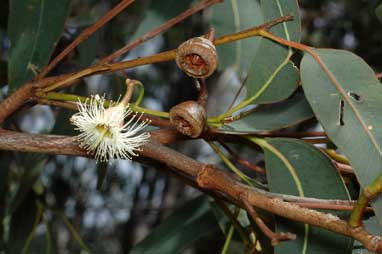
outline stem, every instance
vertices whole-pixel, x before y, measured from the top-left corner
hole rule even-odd
[[[350,165],[349,160],[345,157],[337,153],[335,150],[331,149],[323,149],[321,150],[331,158],[336,161],[344,164]]]
[[[214,143],[210,142],[208,142],[208,143],[217,155],[221,158],[228,168],[236,174],[239,178],[250,186],[253,186],[252,182],[251,182],[249,177],[244,174],[235,166],[233,164],[221,151]]]
[[[169,61],[174,59],[176,55],[176,50],[171,50],[149,56],[121,62],[113,64],[108,64],[91,67],[78,72],[73,74],[66,78],[56,83],[50,85],[42,89],[43,92],[47,92],[52,91],[56,89],[69,82],[95,74],[119,71],[125,69],[131,68],[143,65]]]
[[[223,248],[221,254],[228,254],[228,248],[232,239],[232,238],[234,231],[234,227],[235,226],[231,225],[228,232]]]
[[[162,24],[156,28],[148,32],[139,38],[131,42],[120,49],[116,51],[110,55],[100,60],[100,64],[102,64],[110,62],[118,57],[119,57],[146,41],[154,37],[170,28],[192,15],[201,10],[205,9],[214,4],[222,2],[224,0],[208,0],[206,1],[202,1],[191,7],[177,16],[173,18]]]
[[[354,208],[349,219],[349,223],[351,227],[360,227],[362,224],[362,216],[366,207],[371,199],[372,199],[378,194],[382,191],[382,175],[379,175],[368,187],[364,188],[360,195]]]
[[[144,88],[143,84],[139,81],[138,80],[134,80],[126,79],[125,82],[127,86],[127,90],[123,98],[120,103],[125,106],[129,105],[129,103],[134,91],[134,87],[137,86],[138,86],[139,90],[139,95],[136,102],[135,101],[134,105],[139,105],[142,100],[144,96]]]
[[[62,211],[55,211],[55,212],[62,220],[67,227],[70,232],[75,240],[80,246],[83,250],[87,252],[91,252],[91,250],[83,240],[79,234]]]
[[[132,104],[134,104],[134,106],[139,106],[142,100],[143,100],[144,94],[144,87],[142,83],[138,81],[135,84],[139,91],[138,97],[136,101]]]
[[[326,138],[312,138],[308,139],[304,139],[302,140],[308,143],[315,144],[326,144],[330,142],[330,139]]]
[[[264,235],[268,237],[271,241],[272,246],[274,246],[278,245],[280,241],[285,241],[294,240],[296,239],[296,235],[289,232],[281,232],[277,233],[272,231],[268,226],[258,214],[251,204],[248,202],[248,198],[247,195],[242,194],[244,195],[240,195],[241,200],[245,208],[253,220]]]
[[[82,42],[89,38],[91,35],[103,26],[122,11],[128,6],[136,0],[124,0],[117,4],[114,8],[108,12],[95,23],[91,26],[82,31],[82,33],[73,41],[58,55],[53,59],[47,67],[45,67],[41,73],[37,75],[36,80],[40,79],[47,75],[63,58]]]
[[[36,217],[35,217],[31,232],[29,233],[27,238],[22,249],[22,254],[25,254],[29,252],[29,248],[36,231],[37,227],[40,223],[42,216],[44,212],[44,206],[38,201],[36,201],[35,204],[37,207]]]
[[[282,16],[271,21],[263,24],[259,26],[247,29],[236,33],[223,36],[213,41],[214,44],[218,46],[219,45],[228,43],[233,42],[239,40],[245,39],[250,37],[261,36],[261,31],[265,31],[276,25],[287,21],[291,21],[293,20],[293,16],[289,15],[285,15],[287,16]]]
[[[246,231],[246,230],[240,223],[237,219],[237,216],[236,211],[234,215],[229,208],[226,203],[221,200],[215,198],[215,200],[217,204],[228,218],[231,222],[234,227],[242,239],[244,244],[247,246],[249,246],[251,245],[251,241]],[[235,208],[238,209],[238,207]]]
[[[54,92],[49,92],[47,93],[38,93],[37,96],[41,99],[45,99],[58,101],[77,102],[86,103],[90,102],[88,97],[79,96],[71,94],[60,93]],[[130,103],[130,108],[134,111],[143,113],[154,116],[165,118],[169,118],[169,114],[167,112],[163,112],[149,109],[140,107],[135,105],[135,103],[131,104]],[[114,104],[116,103],[110,100],[105,100],[104,105],[105,107],[109,107]]]
[[[205,107],[207,102],[208,96],[208,92],[205,80],[203,79],[197,79],[197,81],[199,85],[199,93],[197,102],[204,107]]]
[[[94,144],[93,143],[91,149],[93,149],[97,148],[100,143],[101,143],[103,139],[106,135],[107,133],[108,135],[109,131],[107,128],[101,127],[99,128],[102,130],[98,130],[98,129],[97,127],[97,131],[99,131],[99,136],[98,137]]]
[[[262,168],[246,160],[240,158],[240,156],[231,149],[228,145],[221,141],[219,141],[219,142],[230,154],[237,162],[243,166],[248,168],[254,171],[263,175],[265,174],[265,169]]]

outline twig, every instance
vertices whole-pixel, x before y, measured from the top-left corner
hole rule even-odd
[[[203,106],[204,108],[207,102],[208,96],[208,92],[205,80],[203,79],[197,79],[197,81],[199,85],[199,94],[197,102]]]
[[[128,6],[136,0],[123,0],[113,8],[113,9],[109,11],[94,24],[82,31],[82,33],[73,41],[58,55],[51,61],[49,65],[44,68],[42,72],[37,75],[35,79],[37,80],[42,78],[46,76],[63,58],[82,42],[89,38],[96,31],[103,26],[122,11]]]
[[[276,246],[281,241],[295,240],[296,239],[296,235],[289,232],[283,233],[285,232],[277,233],[273,232],[264,222],[249,202],[246,193],[243,194],[239,196],[245,208],[248,212],[256,224],[259,228],[271,241],[272,246]]]
[[[363,189],[351,214],[349,221],[350,226],[355,228],[363,226],[362,225],[362,217],[365,210],[365,209],[370,201],[377,195],[382,192],[382,175],[380,175],[368,186]]]
[[[248,238],[248,233],[245,228],[244,229],[238,220],[237,221],[237,216],[236,216],[231,212],[229,208],[225,202],[219,199],[215,198],[215,201],[216,203],[228,218],[238,233],[242,239],[244,244],[247,246],[251,245],[251,241],[249,237]]]
[[[327,138],[311,138],[307,139],[301,139],[304,141],[311,144],[325,144],[330,142],[331,141]]]
[[[222,2],[224,0],[209,0],[205,1],[202,1],[183,12],[177,16],[173,18],[162,24],[156,28],[148,32],[141,37],[131,42],[120,49],[116,51],[110,55],[100,60],[99,64],[104,64],[110,62],[116,58],[121,56],[142,43],[154,37],[163,32],[192,15],[201,10],[205,9],[214,4]]]
[[[355,175],[354,170],[350,165],[346,164],[340,163],[334,160],[332,160],[332,162],[336,167],[340,173],[349,174]]]
[[[354,209],[354,205],[348,205],[330,204],[311,203],[307,202],[294,202],[292,203],[301,207],[315,209],[326,209],[330,210],[347,211],[351,211]],[[372,214],[374,213],[374,210],[370,207],[365,207],[365,211]]]
[[[262,168],[246,160],[240,158],[240,156],[236,153],[225,143],[221,141],[218,142],[231,154],[231,155],[237,162],[243,166],[252,170],[263,175],[265,174],[265,169]]]
[[[331,149],[320,149],[331,158],[336,161],[340,163],[349,165],[350,164],[349,160],[345,157],[337,153],[335,150]]]

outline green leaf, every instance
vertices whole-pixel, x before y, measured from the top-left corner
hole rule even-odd
[[[331,140],[348,158],[353,167],[362,187],[366,187],[377,177],[381,174],[382,162],[382,130],[381,126],[382,118],[382,87],[371,68],[359,57],[350,52],[340,50],[324,49],[313,49],[323,66],[320,66],[312,56],[307,54],[303,58],[301,65],[301,75],[303,87],[308,100],[314,112]],[[372,202],[381,228],[382,220],[381,200],[380,196]]]
[[[288,61],[277,66],[274,66],[274,62],[272,60],[272,53],[257,58],[252,66],[247,81],[245,82],[247,89],[247,99],[251,101],[252,104],[266,104],[273,103],[287,99],[298,87],[299,77],[299,71],[292,62]],[[260,50],[260,54],[264,54],[266,50]]]
[[[91,252],[91,249],[85,242],[82,238],[80,234],[70,221],[66,216],[64,212],[60,211],[56,211],[55,213],[57,214],[64,223],[70,232],[72,236],[77,243],[81,248],[82,250],[87,252]]]
[[[107,178],[108,168],[108,163],[101,163],[97,164],[97,183],[96,188],[99,192],[101,190],[106,178]]]
[[[308,197],[324,199],[335,199],[348,200],[349,196],[344,184],[336,169],[332,164],[329,158],[313,146],[303,141],[295,139],[279,138],[261,140],[258,144],[264,149],[268,183],[269,189],[272,192],[294,195],[304,197]],[[276,229],[280,232],[291,232],[297,235],[297,240],[283,242],[275,247],[275,253],[295,254],[300,253],[318,254],[325,253],[349,253],[353,245],[352,239],[317,227],[306,225],[282,218],[276,217]],[[338,216],[344,216],[349,215],[345,212],[330,212]]]
[[[250,27],[257,26],[263,23],[263,19],[260,7],[258,1],[248,0],[227,0],[210,8],[212,12],[210,21],[211,27],[215,28],[217,37],[237,32]],[[238,72],[240,77],[244,77],[248,70],[259,45],[259,38],[248,38],[250,39],[241,40],[237,42],[226,44],[218,47],[219,63],[219,70],[223,70],[229,67],[235,68]]]
[[[380,3],[375,9],[375,13],[380,22],[382,22],[382,3]]]
[[[188,202],[178,209],[175,210],[163,223],[153,230],[153,232],[131,250],[130,254],[138,254],[142,253],[146,254],[153,253],[178,253],[183,249],[199,238],[199,237],[219,230],[215,219],[210,210],[209,205],[205,197],[201,196]]]
[[[28,253],[28,249],[31,241],[34,235],[35,230],[40,221],[43,211],[42,205],[38,205],[36,196],[33,192],[29,192],[28,197],[24,201],[12,215],[10,226],[9,238],[7,242],[6,250],[5,254],[13,254]]]
[[[274,104],[260,106],[254,109],[249,115],[242,118],[229,124],[222,126],[219,131],[232,134],[249,134],[264,131],[271,131],[292,126],[306,120],[315,117],[303,93],[298,92],[288,100]]]
[[[10,11],[8,23],[8,32],[11,45],[8,66],[8,75],[10,91],[14,90],[30,79],[46,65],[58,41],[63,30],[65,21],[68,14],[70,0],[57,0],[53,1],[47,0],[10,0]]]
[[[249,70],[248,77],[246,81],[247,95],[247,99],[252,100],[252,103],[262,104],[276,102],[287,98],[297,89],[298,85],[299,77],[297,69],[289,60],[292,54],[292,49],[283,46],[267,39],[261,38],[259,48],[254,56],[252,64]],[[273,26],[270,31],[280,37],[293,41],[300,41],[300,23],[298,7],[296,0],[261,0],[261,7],[264,18],[264,22],[270,21],[282,16],[289,14],[294,16],[294,20]]]
[[[18,163],[23,170],[17,191],[16,195],[13,197],[9,206],[9,213],[13,213],[19,206],[22,203],[37,181],[39,179],[42,172],[45,167],[46,159],[47,161],[47,156],[43,154],[30,153],[26,153],[20,155],[17,159]]]
[[[101,32],[96,32],[92,35],[86,40],[79,44],[77,48],[78,52],[77,64],[79,68],[85,68],[89,66],[96,58],[97,54],[97,49],[99,41],[100,33]]]

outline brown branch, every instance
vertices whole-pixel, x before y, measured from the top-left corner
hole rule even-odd
[[[8,117],[12,114],[24,104],[33,98],[35,94],[35,90],[40,87],[43,87],[53,83],[57,82],[70,76],[70,74],[66,74],[58,76],[46,78],[35,82],[27,83],[14,92],[9,96],[2,101],[0,105],[0,125]]]
[[[209,7],[210,6],[223,1],[224,0],[209,0],[205,1],[202,1],[183,12],[177,16],[173,18],[162,24],[156,28],[148,32],[141,37],[131,42],[120,49],[116,51],[110,55],[100,60],[99,64],[104,64],[109,62],[124,54],[133,49],[142,43],[154,37],[163,32],[192,15],[199,11]]]
[[[208,97],[208,93],[207,86],[205,80],[206,79],[197,79],[197,81],[199,85],[199,93],[197,102],[204,107],[206,106],[207,101]]]
[[[324,228],[328,230],[352,237],[360,242],[368,249],[372,251],[382,251],[382,242],[381,238],[370,234],[361,227],[355,228],[351,228],[347,222],[335,216],[300,207],[277,198],[273,198],[266,195],[251,187],[242,184],[229,174],[210,165],[203,164],[167,147],[162,145],[157,140],[153,140],[143,146],[142,156],[155,160],[175,169],[181,173],[196,179],[199,186],[205,189],[215,191],[241,204],[240,195],[247,195],[248,204],[286,218],[308,224]],[[90,157],[86,152],[77,146],[73,137],[46,135],[26,134],[3,130],[0,130],[0,149],[29,152],[34,152],[80,156]]]
[[[213,166],[205,166],[199,173],[197,179],[199,185],[205,188],[215,190],[223,193],[231,198],[236,199],[241,195],[247,195],[249,204],[256,207],[270,212],[276,215],[304,223],[324,228],[331,231],[352,237],[362,243],[368,250],[375,251],[382,251],[382,241],[380,237],[371,235],[361,227],[354,229],[349,226],[347,222],[335,216],[300,207],[291,203],[287,203],[281,199],[269,198],[254,191],[249,187],[234,180],[222,171],[217,169]]]
[[[95,23],[91,26],[82,31],[82,33],[58,55],[52,60],[48,66],[43,69],[43,71],[36,76],[35,80],[38,80],[44,77],[69,53],[82,42],[89,38],[91,35],[103,26],[122,11],[128,6],[136,0],[123,0],[112,9],[108,12]]]

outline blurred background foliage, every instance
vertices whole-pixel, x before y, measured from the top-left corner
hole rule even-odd
[[[131,161],[117,161],[110,164],[97,163],[93,160],[73,157],[15,153],[0,151],[0,218],[3,222],[0,228],[0,253],[7,241],[7,253],[78,253],[86,253],[89,248],[94,253],[128,253],[136,244],[145,239],[143,243],[136,245],[134,253],[139,253],[146,246],[151,246],[155,253],[160,253],[160,247],[154,244],[156,239],[166,238],[172,247],[184,253],[218,253],[226,239],[219,229],[216,217],[205,206],[214,205],[199,197],[200,193],[169,175],[166,170]],[[382,8],[378,0],[327,0],[323,1],[301,0],[302,42],[311,46],[349,49],[361,56],[379,73],[382,69],[382,33],[376,33],[382,22]],[[190,6],[194,1],[165,0],[161,1],[139,0],[93,35],[69,55],[51,74],[65,73],[81,69],[112,52]],[[173,62],[135,68],[126,72],[129,77],[142,81],[146,88],[143,105],[149,108],[166,111],[172,106],[182,101],[195,98],[197,94],[192,80],[179,71]],[[75,134],[68,122],[71,111],[43,106],[36,106],[28,110],[14,115],[5,123],[7,128],[35,133],[49,133],[69,135]],[[197,14],[150,41],[131,51],[124,59],[131,59],[174,48],[188,38],[202,34],[208,30],[211,10]],[[72,0],[63,35],[53,55],[57,54],[75,38],[83,29],[92,24],[119,1],[111,0]],[[208,81],[208,88],[211,95],[208,107],[209,115],[223,112],[231,102],[242,81],[241,77],[227,69],[214,74]],[[117,73],[83,79],[83,84],[70,88],[69,92],[84,95],[99,93],[114,99],[123,94],[124,86],[123,78]],[[0,0],[0,99],[7,95],[7,62],[10,45],[7,30],[9,0]],[[210,148],[200,141],[189,141],[173,144],[175,148],[192,157],[207,163],[219,163],[218,158]],[[304,130],[316,124],[314,120],[296,127],[300,130]],[[161,223],[162,229],[154,235],[145,238]],[[102,183],[97,183],[97,176],[106,173],[106,177]],[[254,156],[243,150],[244,157]],[[256,160],[261,164],[263,159],[260,155]],[[54,9],[50,16],[54,20]],[[171,220],[164,221],[170,215]]]

